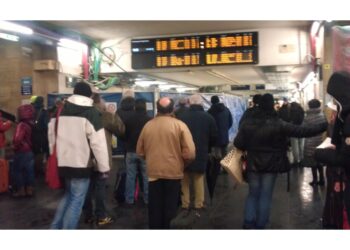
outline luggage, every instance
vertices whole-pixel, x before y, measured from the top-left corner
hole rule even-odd
[[[6,192],[8,191],[9,181],[9,172],[8,161],[7,161],[4,159],[0,159],[0,193]]]

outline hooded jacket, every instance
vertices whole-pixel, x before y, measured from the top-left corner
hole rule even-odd
[[[87,166],[91,156],[90,152],[92,151],[93,156],[96,160],[97,164],[97,168],[99,172],[106,172],[110,171],[108,152],[105,132],[103,127],[101,114],[93,105],[93,99],[79,95],[73,95],[68,98],[60,114],[58,122],[56,148],[57,146],[57,155],[59,171],[60,176],[71,178],[90,178],[91,168]],[[50,152],[52,152],[56,137],[55,134],[55,126],[56,118],[52,118],[49,124],[49,138]]]
[[[33,106],[29,104],[24,104],[26,105],[21,105],[18,109],[18,116],[19,122],[16,128],[15,132],[13,136],[13,143],[14,151],[17,152],[28,152],[32,151],[32,132],[33,122],[34,110]]]
[[[218,147],[226,146],[229,142],[229,137],[228,132],[231,127],[233,123],[232,116],[230,110],[226,107],[225,107],[223,103],[217,103],[212,105],[208,111],[208,113],[212,115],[215,119],[218,130],[218,134],[216,144],[215,146],[220,146]]]
[[[327,93],[331,95],[335,100],[337,104],[338,112],[333,131],[332,140],[332,144],[336,145],[336,150],[330,149],[320,149],[315,151],[315,157],[317,160],[330,166],[341,166],[345,168],[345,171],[348,177],[350,176],[350,110],[350,74],[347,72],[334,72],[329,80],[327,88]]]

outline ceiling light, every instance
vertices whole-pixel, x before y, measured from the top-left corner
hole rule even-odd
[[[63,47],[79,50],[87,50],[87,45],[83,43],[68,39],[64,38],[61,38],[59,43],[58,45]]]
[[[29,35],[33,34],[33,30],[24,26],[9,22],[5,21],[0,21],[0,29],[10,31],[16,32],[24,34]]]
[[[8,40],[17,42],[18,40],[19,42],[19,37],[17,36],[4,33],[0,33],[0,38]]]

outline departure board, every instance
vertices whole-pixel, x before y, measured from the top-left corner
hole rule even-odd
[[[132,39],[131,43],[132,57],[132,69],[139,69],[163,68],[172,67],[208,66],[219,65],[246,64],[258,64],[258,32],[241,32],[239,33],[231,33],[207,35],[197,35],[177,37],[169,37],[138,39]]]

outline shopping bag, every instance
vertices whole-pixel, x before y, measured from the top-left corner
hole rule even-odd
[[[58,172],[58,164],[56,152],[56,148],[54,148],[53,152],[49,157],[47,161],[46,172],[45,180],[48,186],[53,189],[59,189],[62,187]]]
[[[243,170],[243,158],[242,160],[243,152],[237,148],[233,148],[220,162],[221,166],[233,177],[235,181],[240,184],[244,183]]]

